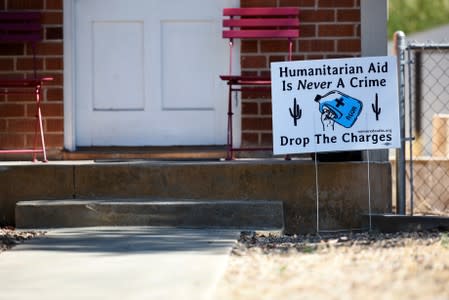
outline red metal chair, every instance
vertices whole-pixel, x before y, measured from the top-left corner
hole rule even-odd
[[[42,40],[41,14],[37,12],[0,12],[0,44],[23,43],[29,44],[32,52],[33,60],[33,71],[32,78],[20,77],[22,78],[8,78],[0,79],[0,94],[27,94],[34,93],[35,97],[36,111],[36,115],[34,141],[34,145],[32,149],[12,149],[0,150],[0,154],[15,154],[32,153],[33,161],[37,161],[37,153],[42,153],[43,157],[43,161],[47,161],[47,156],[46,152],[41,109],[41,95],[43,83],[54,79],[50,77],[38,77],[37,71],[36,48],[38,42]],[[39,138],[41,145],[40,149],[37,147]]]
[[[293,40],[299,37],[299,9],[294,7],[274,7],[272,8],[225,8],[222,15],[228,18],[223,20],[223,38],[229,39],[230,57],[229,74],[219,76],[222,80],[227,81],[229,88],[228,103],[227,146],[227,160],[233,159],[235,151],[251,151],[270,150],[273,148],[233,148],[233,137],[232,118],[233,114],[232,105],[232,92],[240,92],[246,89],[254,89],[254,87],[271,85],[271,77],[234,75],[232,66],[234,39],[288,39],[288,60],[292,60]]]

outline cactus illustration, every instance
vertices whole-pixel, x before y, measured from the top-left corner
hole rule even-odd
[[[302,114],[302,109],[300,109],[299,104],[297,104],[296,98],[294,98],[293,107],[291,108],[289,108],[290,114],[294,121],[294,126],[297,126],[297,121],[301,118]]]
[[[376,92],[375,99],[375,103],[372,103],[372,107],[373,111],[376,115],[376,121],[379,121],[379,116],[381,112],[381,109],[378,104],[378,95]]]

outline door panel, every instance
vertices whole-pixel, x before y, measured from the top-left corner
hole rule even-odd
[[[227,41],[221,38],[221,16],[223,8],[237,6],[237,0],[214,1],[206,0],[78,0],[75,4],[75,68],[76,146],[96,146],[119,145],[128,146],[163,145],[198,145],[225,144],[226,132],[227,86],[217,77],[228,70],[228,50]]]
[[[93,68],[92,72],[93,76],[93,110],[144,110],[144,73],[143,64],[144,60],[143,41],[143,22],[92,22],[93,36],[92,42],[93,54]],[[132,74],[132,79],[122,78],[128,74]],[[127,102],[122,100],[127,98]]]

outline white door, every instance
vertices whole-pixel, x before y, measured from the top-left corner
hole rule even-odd
[[[229,60],[227,41],[221,38],[222,8],[227,7],[237,7],[239,0],[74,0],[75,43],[75,94],[75,142],[77,146],[92,146],[199,145],[226,144],[226,132],[227,86],[219,79],[219,75],[227,73]]]

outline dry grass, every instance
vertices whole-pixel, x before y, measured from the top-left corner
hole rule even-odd
[[[445,233],[414,233],[393,235],[371,234],[325,237],[320,239],[315,237],[266,237],[255,235],[244,235],[234,249],[229,261],[229,265],[224,277],[218,286],[217,299],[365,299],[449,299],[449,236]]]

